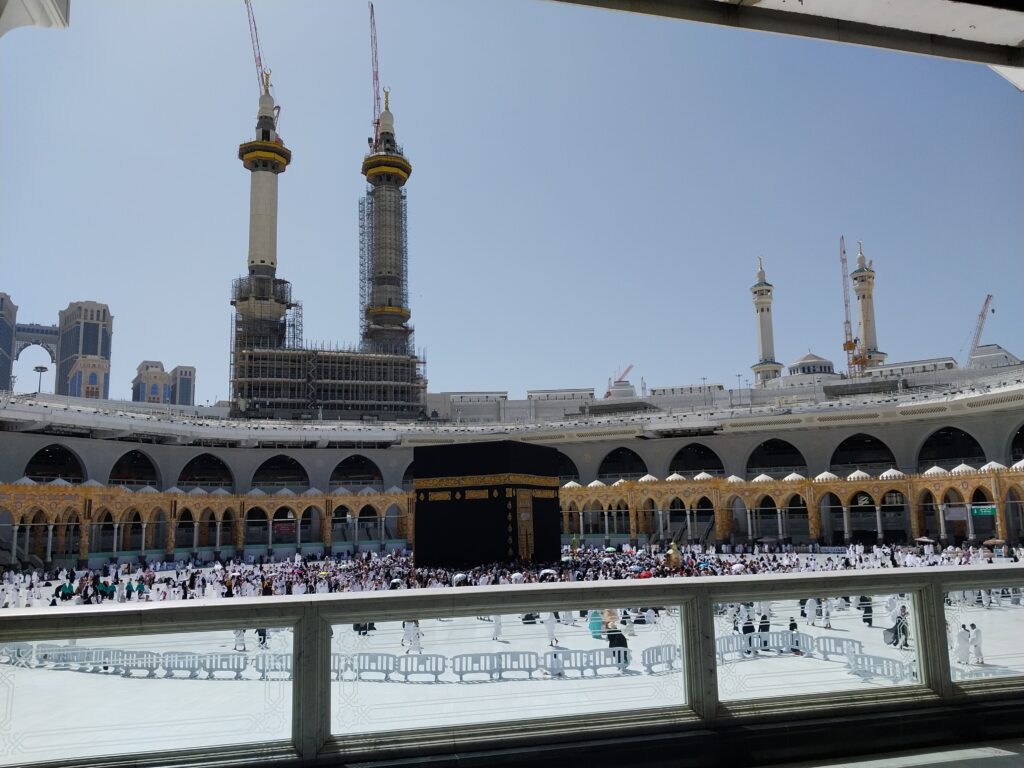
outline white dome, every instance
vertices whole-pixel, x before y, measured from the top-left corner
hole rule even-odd
[[[994,461],[990,461],[981,467],[978,471],[992,471],[1006,469],[1006,466],[998,462]]]
[[[829,471],[824,471],[815,477],[814,480],[817,482],[824,482],[840,480],[838,476]]]
[[[905,478],[905,474],[898,470],[899,469],[891,468],[879,475],[879,479],[885,480],[889,480],[900,479]]]
[[[784,481],[790,482],[797,481],[805,480],[806,478],[798,473],[792,472],[784,478]]]
[[[268,92],[264,92],[259,99],[259,116],[273,116],[275,103],[273,97]]]
[[[386,109],[380,113],[380,125],[379,127],[380,133],[389,133],[394,134],[395,131],[394,126],[394,117],[390,110]]]
[[[620,478],[612,484],[613,487],[622,485],[626,483],[627,481],[625,480]]]
[[[215,496],[230,496],[231,494],[229,491],[222,487],[217,487],[209,494]]]
[[[404,493],[403,489],[396,486],[392,486],[385,491],[385,493],[390,494],[399,494]]]
[[[606,487],[606,484],[599,480],[596,479],[587,485],[588,488],[595,488]]]
[[[696,481],[703,481],[715,479],[712,475],[703,471],[696,475],[692,478]]]
[[[735,483],[744,482],[743,478],[739,477],[735,475],[731,475],[725,480],[730,483]]]
[[[157,489],[149,485],[147,485],[135,492],[139,493],[158,493]]]
[[[252,497],[260,497],[268,495],[263,491],[257,488],[249,491],[246,495]]]
[[[165,493],[174,494],[185,494],[179,487],[174,486],[166,490]]]
[[[650,474],[646,474],[640,478],[639,477],[639,482],[644,483],[657,482],[658,478]]]
[[[82,483],[82,487],[104,487],[103,484],[93,479],[88,480]]]
[[[853,481],[870,479],[870,475],[863,471],[858,469],[853,472],[847,476],[847,480]]]
[[[766,482],[770,482],[775,479],[770,476],[763,473],[753,478],[753,482],[757,482],[759,483]]]
[[[961,474],[967,474],[976,472],[975,468],[972,467],[963,463],[952,469],[950,474],[960,475]]]
[[[338,495],[340,496],[351,495],[351,491],[349,489],[339,486],[331,490],[332,495]]]
[[[16,481],[12,484],[19,485],[34,485],[38,483],[27,476],[23,476]]]
[[[293,497],[297,495],[294,492],[287,488],[283,488],[279,490],[273,495],[280,497]]]
[[[675,482],[684,481],[687,479],[678,473],[674,472],[665,479],[669,482]]]
[[[208,495],[208,492],[203,489],[203,488],[197,487],[189,491],[187,495],[193,496],[197,496]]]
[[[561,487],[567,489],[581,488],[583,486],[576,481],[570,480]]]
[[[1024,469],[1024,458],[1011,465],[1011,469],[1018,470]]]
[[[949,474],[949,472],[943,468],[938,466],[933,466],[927,470],[923,474],[923,476],[944,476]]]
[[[374,495],[380,492],[372,486],[366,486],[359,491],[358,495],[368,496],[369,495]]]
[[[310,487],[303,492],[302,496],[317,496],[324,495],[320,489],[314,487]]]

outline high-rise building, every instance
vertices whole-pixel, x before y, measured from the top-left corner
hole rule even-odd
[[[17,307],[6,293],[0,293],[0,390],[8,390],[12,389],[11,379],[13,364],[15,357],[15,336]]]
[[[858,241],[858,252],[855,270],[850,275],[857,300],[858,315],[860,323],[859,335],[864,357],[864,367],[874,367],[883,365],[887,357],[886,353],[878,350],[873,301],[873,293],[875,273],[870,262],[866,262],[861,243]]]
[[[57,369],[55,388],[57,394],[77,397],[109,399],[109,380],[113,318],[107,305],[95,302],[71,302],[67,308],[59,313],[56,359]]]
[[[180,405],[194,405],[194,389],[195,367],[177,366],[169,372],[165,371],[163,363],[159,361],[143,361],[137,368],[137,373],[132,382],[132,400],[136,402],[158,403]]]
[[[194,405],[196,368],[189,366],[177,366],[170,371],[171,385],[171,402],[178,405],[185,405],[190,406]]]

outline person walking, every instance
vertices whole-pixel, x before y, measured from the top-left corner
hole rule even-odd
[[[977,665],[983,665],[984,661],[982,647],[982,630],[973,623],[970,624],[969,641],[969,648],[974,660],[973,663]]]
[[[492,616],[493,633],[492,631],[492,640],[500,640],[502,632],[502,618],[500,614],[496,614]]]
[[[970,633],[967,628],[963,623],[957,633],[955,648],[957,663],[965,665],[969,663],[969,647]]]
[[[557,645],[558,641],[557,637],[555,636],[556,624],[555,616],[553,612],[547,612],[544,616],[543,621],[547,634],[548,642],[549,646],[553,647]]]

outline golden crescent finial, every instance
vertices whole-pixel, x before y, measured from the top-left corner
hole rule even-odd
[[[389,110],[389,103],[390,87],[384,87],[383,91],[384,95],[384,99],[385,103],[384,108],[386,111]]]

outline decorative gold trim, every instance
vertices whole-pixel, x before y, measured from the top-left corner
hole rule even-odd
[[[466,500],[487,500],[489,497],[489,492],[485,489],[478,489],[474,490],[467,490],[465,494]]]
[[[534,490],[532,494],[533,498],[558,498],[558,493],[554,490]]]
[[[460,488],[503,485],[523,485],[559,488],[559,478],[524,474],[505,473],[507,474],[479,475],[414,479],[413,486],[415,490],[435,488]]]
[[[452,496],[451,492],[429,492],[428,495],[428,501],[434,502],[447,501],[451,501]]]

